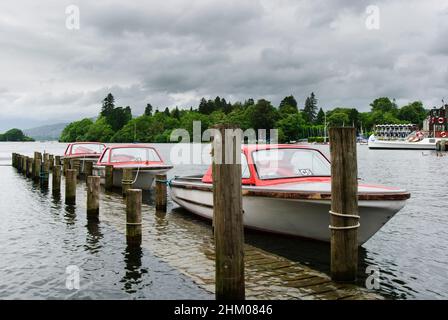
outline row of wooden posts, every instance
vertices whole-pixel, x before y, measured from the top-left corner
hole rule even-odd
[[[243,208],[242,202],[241,165],[236,159],[232,164],[227,164],[227,155],[239,156],[241,144],[234,135],[230,144],[228,140],[224,145],[223,139],[213,139],[213,150],[222,150],[222,152],[213,152],[214,160],[212,164],[213,180],[213,195],[214,207],[213,218],[215,249],[215,283],[216,299],[245,299],[244,250]],[[358,213],[357,192],[358,184],[355,128],[330,128],[330,142],[332,181],[331,212],[329,220],[331,232],[331,276],[334,281],[354,281],[357,275],[358,255],[358,245],[357,241]],[[66,203],[76,203],[76,180],[80,170],[79,162],[64,159],[62,171],[60,157],[55,157],[55,164],[52,163],[50,156],[35,153],[34,159],[13,153],[13,166],[33,178],[46,180],[51,166],[53,170],[53,188],[59,188],[61,171],[66,174]],[[131,189],[132,181],[132,171],[123,171],[123,194],[126,195],[127,233],[127,241],[141,243],[141,212],[142,190]],[[91,165],[86,165],[84,169],[87,175],[87,211],[89,217],[98,217],[99,203],[100,178],[91,174]],[[166,176],[156,178],[156,210],[166,209]],[[105,177],[105,188],[111,189],[113,181],[113,167],[107,165]],[[225,137],[225,131],[230,126],[223,125],[216,127],[221,132],[221,137]]]
[[[65,202],[68,206],[76,204],[76,195],[78,178],[82,176],[86,178],[87,190],[87,216],[89,220],[98,220],[100,211],[100,176],[93,176],[93,162],[65,158],[61,160],[61,156],[55,156],[44,153],[35,152],[33,158],[15,153],[12,156],[12,165],[20,172],[24,175],[40,182],[41,186],[48,187],[50,172],[52,173],[52,190],[54,194],[60,194],[61,186],[61,176],[65,175]],[[132,189],[133,177],[132,169],[125,168],[123,171],[122,194],[126,199],[126,236],[129,244],[140,244],[142,239],[141,218],[142,194],[142,190],[138,189]],[[156,178],[156,211],[166,211],[167,200],[166,185],[166,175],[158,175]],[[105,174],[105,190],[113,190],[113,178],[114,170],[113,166],[107,166]]]

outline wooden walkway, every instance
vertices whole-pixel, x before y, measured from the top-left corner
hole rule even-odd
[[[383,299],[383,297],[358,286],[333,282],[326,274],[313,270],[306,266],[245,243],[245,260],[246,294],[247,299],[274,300],[301,299]],[[195,219],[190,214],[177,211],[164,215],[156,214],[153,206],[143,205],[142,209],[143,223],[143,238],[142,247],[147,249],[154,255],[190,278],[201,287],[213,293],[214,289],[215,266],[214,261],[214,246],[211,228],[208,223]],[[115,194],[102,194],[100,220],[109,223],[124,233],[125,229],[125,216],[124,205],[120,197]],[[117,210],[121,203],[123,210]],[[81,196],[84,192],[78,192]]]

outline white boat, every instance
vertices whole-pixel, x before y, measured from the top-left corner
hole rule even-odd
[[[448,104],[446,104],[440,108],[433,108],[429,113],[427,117],[424,121],[422,130],[418,129],[417,125],[413,124],[387,124],[375,126],[375,133],[369,137],[368,145],[370,149],[404,149],[427,150],[436,150],[438,142],[448,138]]]
[[[296,236],[323,241],[330,241],[330,232],[329,228],[331,200],[331,169],[330,162],[319,150],[297,145],[259,145],[255,146],[244,146],[242,150],[242,164],[243,219],[245,227],[269,232]],[[400,210],[411,195],[404,189],[377,185],[359,184],[358,191],[358,200],[360,220],[360,227],[358,231],[358,241],[361,245],[372,236]],[[170,181],[171,197],[176,203],[193,213],[212,220],[213,212],[213,197],[211,168],[202,176],[176,177]],[[278,162],[275,166],[269,159],[274,150],[278,156]]]
[[[101,177],[101,183],[105,184],[105,169],[107,165],[112,165],[114,169],[113,172],[113,187],[122,187],[123,171],[124,168],[133,168],[133,182],[132,187],[137,189],[148,190],[153,186],[155,175],[164,174],[174,166],[165,164],[156,149],[147,145],[126,145],[114,146],[106,148],[96,164],[93,168],[93,174]]]

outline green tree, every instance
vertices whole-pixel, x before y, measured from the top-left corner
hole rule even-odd
[[[315,121],[317,114],[317,100],[314,94],[314,92],[312,92],[310,96],[306,98],[304,109],[303,111],[306,122],[311,124]]]
[[[115,107],[115,99],[112,94],[113,93],[109,93],[103,100],[101,114],[99,114],[107,119],[111,116]]]
[[[428,113],[423,106],[422,102],[420,101],[415,101],[413,102],[400,108],[397,115],[398,119],[421,126],[423,122],[426,118]]]
[[[145,108],[144,115],[148,116],[152,116],[153,107],[152,106],[150,103],[148,103]]]
[[[59,140],[62,142],[70,142],[81,141],[90,140],[85,136],[94,122],[90,119],[86,118],[79,121],[76,121],[71,123],[67,126],[66,126],[62,132]]]
[[[298,113],[297,101],[295,99],[292,95],[284,98],[280,103],[279,107],[279,111],[281,115],[285,115]]]
[[[257,131],[257,135],[259,129],[265,129],[267,134],[267,138],[269,138],[269,130],[274,128],[276,122],[278,118],[278,111],[272,105],[270,101],[263,99],[259,99],[255,105],[249,107],[247,115],[248,115],[250,121],[251,127]]]
[[[322,108],[320,108],[317,114],[316,118],[315,123],[319,125],[323,125],[325,122],[325,113]]]
[[[168,107],[166,107],[164,111],[164,113],[166,116],[170,116],[171,114]]]
[[[88,127],[88,131],[83,135],[83,141],[88,141],[110,142],[110,141],[114,133],[113,129],[107,121],[105,117],[99,117],[95,123]]]
[[[370,104],[372,113],[373,112],[380,111],[385,113],[386,112],[390,112],[395,115],[397,113],[398,109],[397,105],[396,105],[395,101],[396,100],[392,101],[387,97],[381,97],[376,99]]]
[[[300,113],[296,113],[294,114],[290,114],[283,118],[277,121],[276,128],[279,129],[279,138],[280,142],[298,141],[301,128],[305,125],[305,121]]]
[[[349,117],[347,114],[347,113],[340,111],[336,112],[332,112],[327,119],[329,126],[335,127],[336,126],[349,126],[352,124],[349,124]]]
[[[16,141],[14,142],[21,141],[35,141],[31,138],[26,136],[20,129],[14,128],[9,130],[3,134],[0,135],[0,141]]]

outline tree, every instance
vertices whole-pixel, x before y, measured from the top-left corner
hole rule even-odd
[[[396,100],[392,101],[387,97],[381,97],[376,99],[370,104],[372,113],[373,112],[380,111],[385,113],[386,112],[392,112],[392,114],[397,114],[395,113],[399,110],[395,102],[395,101]]]
[[[3,134],[0,134],[0,141],[35,141],[31,138],[26,136],[20,129],[14,128],[9,130]]]
[[[178,119],[180,119],[180,112],[177,106],[176,106],[175,110],[174,108],[171,114],[172,117]]]
[[[349,119],[348,115],[344,112],[339,111],[337,112],[332,112],[328,119],[327,119],[329,126],[335,127],[336,126],[345,126],[349,125]]]
[[[303,111],[305,120],[309,123],[313,123],[315,121],[317,113],[317,100],[315,96],[313,91],[310,96],[306,98],[304,110]]]
[[[152,116],[153,107],[152,106],[149,102],[145,108],[144,115],[148,116]]]
[[[279,130],[279,140],[282,142],[298,141],[301,128],[305,125],[305,121],[300,113],[296,113],[294,114],[290,114],[283,118],[277,121],[276,126]]]
[[[421,101],[415,101],[413,102],[400,108],[397,115],[398,119],[421,126],[423,122],[423,120],[425,120],[427,116],[427,111],[425,110]]]
[[[112,128],[108,123],[105,117],[100,116],[95,123],[94,123],[88,127],[88,131],[83,135],[83,139],[81,140],[88,141],[110,142],[111,139],[114,133],[114,132]]]
[[[170,116],[171,115],[168,107],[166,107],[164,111],[164,113],[166,116]]]
[[[279,108],[279,112],[284,115],[298,113],[297,102],[293,96],[292,95],[284,98],[280,103]]]
[[[316,118],[315,123],[319,125],[324,125],[325,123],[325,113],[322,108],[320,108],[318,113],[317,114]]]
[[[278,119],[278,111],[272,106],[271,102],[264,99],[260,99],[254,106],[249,107],[248,114],[251,123],[251,127],[257,131],[260,129],[265,129],[269,139],[269,130],[274,128],[276,120]]]
[[[62,132],[59,140],[62,142],[68,142],[83,141],[88,140],[85,135],[93,124],[93,120],[86,118],[79,121],[76,121],[71,123],[67,126],[66,126]]]
[[[107,118],[111,116],[115,106],[115,99],[111,93],[109,93],[103,100],[102,108],[101,112],[101,116],[103,116]]]

